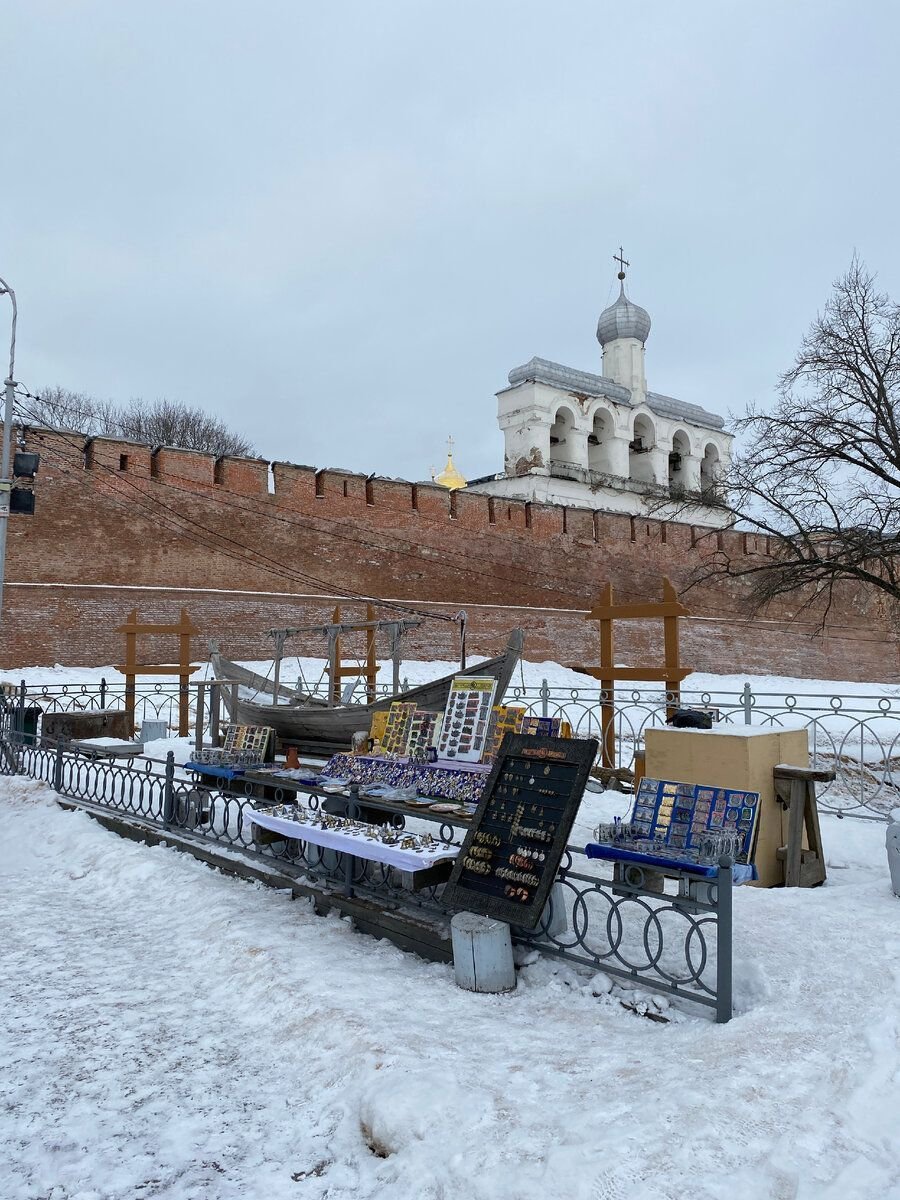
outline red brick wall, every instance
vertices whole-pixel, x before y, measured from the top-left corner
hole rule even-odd
[[[464,607],[470,615],[470,651],[494,653],[514,624],[526,628],[528,658],[576,662],[596,658],[596,628],[582,616],[608,579],[621,600],[657,598],[662,574],[683,588],[702,558],[716,552],[717,534],[687,525],[502,499],[283,463],[268,464],[256,459],[225,459],[169,449],[156,450],[110,439],[94,439],[87,448],[79,437],[28,430],[27,447],[41,452],[36,516],[11,518],[5,607],[0,636],[0,664],[8,666],[57,661],[85,665],[118,661],[123,639],[113,631],[132,607],[151,620],[175,619],[183,603],[202,632],[199,656],[206,636],[218,636],[230,657],[264,657],[272,650],[262,631],[280,625],[325,621],[342,592],[373,595],[451,613]],[[683,659],[697,669],[888,681],[898,677],[897,644],[879,598],[872,593],[847,594],[831,613],[823,636],[811,637],[816,622],[789,622],[787,609],[748,625],[743,589],[734,584],[692,590],[685,598],[696,618],[685,623]],[[617,625],[617,658],[655,661],[661,653],[661,626],[643,622]],[[410,637],[409,656],[451,658],[457,653],[454,627],[430,621]],[[741,533],[718,534],[741,553],[766,553],[765,539]],[[322,655],[323,642],[310,637],[294,651]],[[146,657],[170,657],[174,649],[148,643]]]

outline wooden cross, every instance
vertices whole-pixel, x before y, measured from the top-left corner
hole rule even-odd
[[[613,255],[613,260],[618,262],[620,267],[620,277],[624,277],[624,272],[626,267],[630,266],[630,262],[624,259],[623,249],[620,244],[618,255]]]

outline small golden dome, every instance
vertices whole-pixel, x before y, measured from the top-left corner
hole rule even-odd
[[[452,458],[452,438],[448,438],[448,453],[446,466],[442,472],[436,476],[432,474],[433,482],[450,490],[454,490],[467,487],[467,481],[455,467]]]

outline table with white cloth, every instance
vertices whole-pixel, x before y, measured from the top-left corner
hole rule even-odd
[[[333,829],[309,822],[300,822],[253,810],[246,814],[255,825],[286,838],[311,843],[334,851],[385,864],[406,872],[417,872],[429,868],[442,861],[455,858],[460,850],[459,846],[443,844],[419,850],[401,849],[399,844],[387,844],[374,837],[375,826],[371,826],[373,835]]]

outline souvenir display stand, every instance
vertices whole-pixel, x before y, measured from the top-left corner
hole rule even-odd
[[[506,735],[485,785],[482,798],[452,872],[443,900],[446,905],[533,931],[544,912],[598,748],[598,741]]]
[[[756,874],[752,861],[759,808],[759,793],[645,778],[640,783],[630,816],[625,820],[599,825],[595,841],[585,847],[586,857],[653,868],[656,873],[685,873],[702,878],[715,879],[720,858],[725,854],[734,861],[733,876],[735,883],[751,882]]]
[[[355,857],[380,862],[406,872],[418,872],[429,868],[441,861],[456,858],[458,846],[442,844],[429,835],[402,834],[398,831],[386,832],[374,825],[350,819],[307,813],[300,810],[290,817],[284,810],[264,813],[252,812],[249,817],[253,824],[288,839],[296,839]]]
[[[364,756],[334,756],[348,761],[342,774],[342,765],[333,758],[320,774],[309,768],[260,767],[244,770],[242,778],[245,787],[262,790],[275,801],[299,794],[318,797],[328,809],[342,812],[349,797],[357,801],[366,819],[375,819],[374,814],[380,812],[404,818],[413,817],[448,825],[469,822],[477,809],[477,804],[452,797],[466,784],[479,796],[490,768],[476,764],[466,772],[435,767],[423,769],[420,764],[389,764],[396,769],[386,776],[393,781],[390,786],[376,781],[385,778],[385,760],[371,760]],[[413,781],[404,786],[404,778]],[[374,782],[365,782],[370,775]]]
[[[243,785],[263,791],[276,806],[255,809],[246,813],[254,828],[254,840],[264,845],[281,839],[315,843],[326,851],[346,853],[348,865],[356,857],[383,862],[401,872],[398,883],[412,891],[445,882],[459,846],[453,843],[454,827],[471,819],[458,805],[406,802],[364,794],[357,784],[301,769],[289,770],[275,767],[245,771]],[[437,830],[434,835],[408,832],[405,821],[411,817]],[[309,798],[318,801],[318,810],[307,808]],[[347,881],[344,891],[349,895],[353,888]],[[352,879],[352,869],[347,868],[347,880]]]
[[[208,786],[240,780],[249,768],[264,763],[270,754],[273,743],[273,730],[265,726],[248,726],[229,724],[224,727],[224,741],[221,747],[214,746],[202,747],[195,751],[194,758],[184,764],[185,769],[193,773],[199,782]]]
[[[431,763],[420,763],[405,759],[389,759],[364,755],[337,754],[333,756],[324,767],[322,775],[349,783],[359,784],[362,794],[372,794],[370,789],[379,788],[385,794],[404,792],[464,806],[470,814],[474,812],[490,769],[490,763],[447,763],[438,761]]]
[[[243,787],[274,802],[300,794],[319,798],[318,810],[297,804],[248,814],[257,840],[265,842],[280,837],[310,843],[354,857],[384,862],[413,877],[428,868],[448,867],[460,849],[452,844],[454,824],[473,821],[488,779],[497,777],[497,764],[479,761],[493,750],[498,732],[525,719],[523,711],[492,706],[497,683],[493,678],[461,677],[452,682],[443,718],[438,714],[417,710],[414,704],[395,700],[385,717],[377,713],[364,744],[378,753],[337,753],[318,772],[309,767],[261,766],[242,767]],[[410,816],[441,825],[438,844],[429,834],[401,832]],[[580,763],[588,743],[561,742]],[[549,731],[559,732],[560,719],[534,719]],[[446,873],[440,879],[432,873],[428,882],[444,882]],[[518,855],[525,867],[527,850]],[[201,764],[188,764],[196,771]]]
[[[806,728],[742,726],[735,725],[705,730],[652,727],[645,729],[646,773],[649,778],[759,794],[756,840],[752,860],[757,872],[756,884],[767,887],[783,885],[785,879],[784,857],[779,853],[786,843],[785,814],[776,797],[774,770],[779,763],[806,768],[809,762],[808,737]]]
[[[487,739],[497,681],[490,677],[459,677],[452,682],[436,747],[438,758],[460,762],[479,763],[482,757]]]

